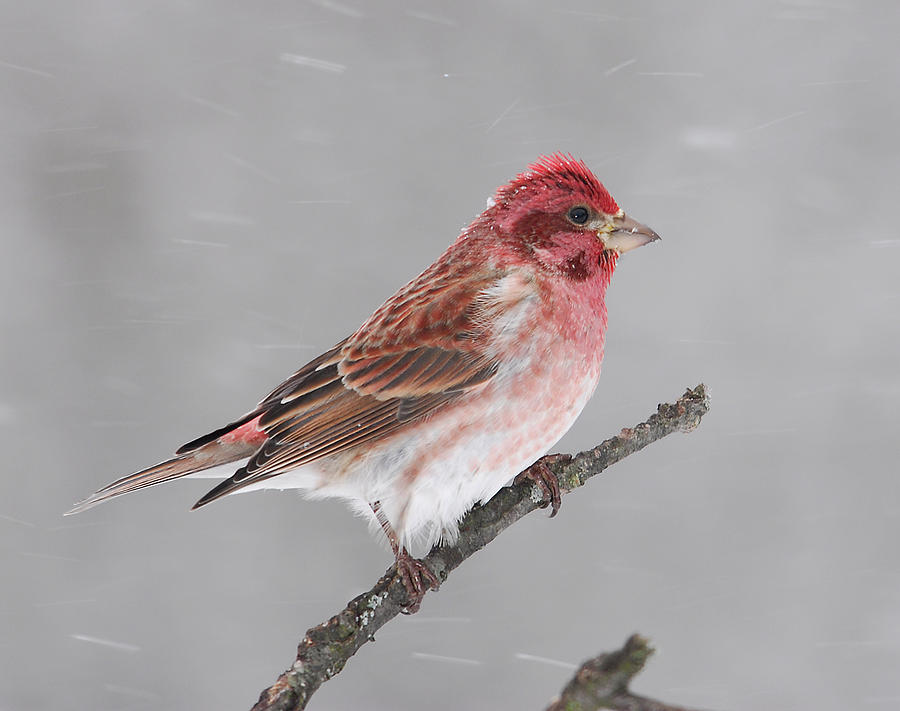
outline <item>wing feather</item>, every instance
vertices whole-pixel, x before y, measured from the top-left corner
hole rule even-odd
[[[472,264],[442,259],[392,297],[353,335],[302,368],[274,390],[259,404],[259,426],[268,436],[268,440],[234,476],[219,485],[195,504],[196,508],[243,487],[277,475],[324,457],[392,436],[472,390],[490,381],[498,367],[488,347],[490,335],[482,318],[484,294],[492,292],[504,275],[496,270],[484,271]]]

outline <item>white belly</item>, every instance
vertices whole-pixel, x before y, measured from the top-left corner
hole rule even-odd
[[[422,554],[441,539],[455,540],[459,520],[476,502],[484,502],[552,447],[573,424],[594,391],[599,375],[599,357],[596,362],[572,364],[559,363],[533,367],[526,382],[543,385],[538,389],[524,387],[525,379],[496,377],[485,389],[467,399],[465,407],[449,406],[415,427],[363,452],[348,452],[313,463],[246,488],[303,489],[309,498],[339,497],[347,500],[355,511],[367,518],[375,532],[381,531],[369,505],[376,500],[404,546],[415,554]]]

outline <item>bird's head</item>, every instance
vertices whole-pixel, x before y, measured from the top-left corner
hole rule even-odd
[[[660,238],[652,229],[628,217],[605,188],[583,162],[567,155],[553,154],[539,159],[509,183],[499,188],[481,219],[494,229],[519,241],[541,260],[561,267],[572,263],[573,256],[579,255],[596,263],[599,258],[614,264],[618,256]]]

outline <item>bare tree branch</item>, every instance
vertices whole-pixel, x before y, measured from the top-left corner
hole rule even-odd
[[[641,671],[647,660],[655,651],[647,640],[635,634],[628,639],[622,648],[614,652],[601,654],[585,662],[579,669],[563,690],[562,694],[547,707],[546,711],[598,711],[603,708],[619,711],[689,711],[685,709],[631,694],[628,686],[633,677]]]
[[[375,632],[404,610],[408,602],[405,589],[392,566],[371,590],[350,601],[346,608],[326,622],[310,629],[299,645],[296,660],[270,687],[263,691],[252,711],[296,711],[305,708],[312,694],[326,681],[340,672],[349,658],[365,643],[374,639]],[[583,485],[586,481],[627,456],[676,431],[688,432],[694,429],[709,409],[708,395],[704,384],[689,390],[674,404],[660,404],[656,413],[635,427],[623,429],[620,434],[605,441],[594,448],[575,455],[552,455],[544,459],[550,471],[558,477],[561,492],[567,493]],[[528,480],[503,489],[484,505],[476,505],[461,522],[459,538],[455,544],[435,547],[424,560],[432,571],[444,582],[452,570],[523,516],[547,504],[538,485]]]

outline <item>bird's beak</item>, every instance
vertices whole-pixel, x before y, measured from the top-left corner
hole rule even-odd
[[[606,228],[599,233],[600,238],[603,242],[606,249],[611,249],[621,254],[646,244],[660,239],[659,235],[649,227],[629,217],[622,213],[612,218],[611,222],[607,224]]]

